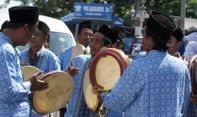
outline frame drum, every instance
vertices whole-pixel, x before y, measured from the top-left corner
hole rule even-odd
[[[90,69],[87,71],[86,72],[84,76],[83,89],[85,100],[88,107],[88,108],[94,112],[98,112],[98,108],[100,108],[100,99],[98,98],[98,94],[96,94],[93,90],[93,88],[97,85],[99,85],[103,87],[104,89],[102,90],[106,91],[111,90],[120,77],[122,75],[129,63],[128,57],[121,51],[117,49],[113,48],[108,48],[106,49],[101,51],[96,54],[90,66]]]
[[[96,109],[98,105],[99,101],[96,94],[94,93],[93,92],[93,88],[90,82],[89,75],[89,70],[88,70],[85,72],[83,84],[83,89],[85,101],[89,109],[94,112]]]
[[[90,67],[90,71],[89,73],[90,77],[90,81],[92,85],[93,86],[97,85],[97,84],[105,88],[103,89],[106,90],[111,90],[117,81],[123,73],[128,65],[129,63],[128,57],[121,51],[117,49],[113,48],[108,48],[106,49],[101,51],[96,54],[94,58]]]
[[[21,70],[23,77],[24,81],[26,81],[30,80],[30,78],[35,74],[37,74],[41,71],[39,69],[33,66],[21,66]]]
[[[193,103],[197,104],[197,55],[193,56],[189,63],[190,76],[191,78],[190,77],[191,85],[191,93],[190,98]]]
[[[83,54],[84,54],[85,48],[84,46],[78,43],[73,47],[71,55],[71,59],[72,59],[76,56]]]
[[[43,80],[48,83],[48,88],[44,90],[38,91],[33,92],[33,97],[32,101],[34,109],[38,112],[41,113],[49,113],[54,112],[58,110],[66,104],[70,98],[73,92],[74,87],[74,83],[72,78],[67,72],[59,71],[54,71],[46,74],[42,80]]]

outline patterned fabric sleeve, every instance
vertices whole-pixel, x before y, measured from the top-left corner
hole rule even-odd
[[[184,102],[183,113],[186,114],[189,106],[187,105],[189,105],[189,101],[190,93],[189,94],[190,90],[190,79],[189,70],[187,69],[186,73],[187,71],[186,75],[185,79],[186,77],[185,81],[185,85],[184,89],[185,87],[185,92],[183,98],[184,96]]]
[[[17,70],[16,66],[18,66],[19,65],[15,62],[17,59],[17,57],[13,54],[8,52],[2,51],[1,50],[0,56],[1,54],[0,60],[0,64],[1,68],[0,73],[0,96],[1,100],[5,100],[5,102],[13,102],[25,100],[28,100],[28,93],[30,90],[30,82],[23,82],[22,79],[21,74]]]
[[[72,51],[72,47],[70,48],[65,49],[62,53],[60,53],[59,57],[61,68],[61,70],[66,70],[67,69],[70,62],[70,56]]]
[[[21,52],[19,58],[20,56],[20,64],[23,65],[30,65],[29,61],[27,60],[29,59],[28,56],[28,50],[24,50],[26,51]]]
[[[49,51],[48,55],[49,59],[48,60],[49,66],[48,70],[49,72],[55,70],[61,70],[60,62],[58,58],[55,54],[50,51]]]
[[[104,104],[105,107],[110,110],[120,112],[124,111],[130,104],[133,100],[135,100],[139,93],[143,84],[144,83],[139,83],[135,77],[136,77],[136,68],[135,66],[130,64],[127,69],[122,76],[118,81],[115,86],[112,90],[111,93],[103,93],[102,96]],[[131,76],[133,77],[130,77]]]
[[[83,82],[83,78],[86,68],[85,70],[86,63],[90,57],[88,56],[82,55],[80,55],[73,58],[73,66],[77,68],[79,68],[79,73],[73,76],[74,84],[74,89],[73,94],[68,103],[68,106],[67,111],[64,115],[64,117],[87,117],[89,112],[87,106],[86,106],[83,94],[83,89],[82,91],[83,85],[82,86]]]
[[[184,55],[184,56],[186,60],[190,60],[192,56],[195,56],[193,55],[197,54],[197,42],[195,41],[190,41],[186,47],[186,49]]]

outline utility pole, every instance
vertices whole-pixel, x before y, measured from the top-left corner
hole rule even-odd
[[[180,25],[179,25],[182,30],[184,31],[185,27],[185,23],[186,11],[186,0],[181,0],[181,14],[180,21]]]
[[[146,0],[135,0],[135,6],[136,4],[135,9],[135,36],[139,35],[137,36],[141,35],[139,36],[143,35],[141,33],[142,24],[145,17],[144,14],[144,4]]]

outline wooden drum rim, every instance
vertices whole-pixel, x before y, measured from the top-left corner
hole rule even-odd
[[[119,64],[121,72],[121,76],[122,75],[125,69],[124,61],[123,63],[122,60],[117,54],[112,52],[111,50],[109,51],[104,50],[102,51],[101,51],[95,55],[94,59],[93,60],[91,65],[90,66],[90,70],[89,74],[90,78],[90,81],[92,85],[93,86],[97,85],[96,79],[95,76],[95,69],[98,62],[101,57],[104,57],[109,55],[110,56],[114,57]]]

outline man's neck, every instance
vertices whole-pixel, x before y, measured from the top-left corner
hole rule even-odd
[[[37,56],[37,52],[41,50],[41,48],[32,47],[34,48],[32,48],[31,46],[30,51],[29,55],[30,53],[30,58],[34,60],[34,58],[35,60]]]

